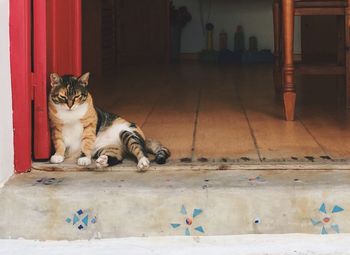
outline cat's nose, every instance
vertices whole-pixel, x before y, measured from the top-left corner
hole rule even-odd
[[[69,107],[70,110],[72,108],[74,104],[73,100],[68,100],[67,102],[67,106]]]

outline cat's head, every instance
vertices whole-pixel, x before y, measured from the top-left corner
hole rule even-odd
[[[76,77],[71,75],[67,75],[59,76],[56,72],[50,75],[51,84],[51,88],[50,97],[53,103],[61,106],[65,109],[69,110],[73,110],[77,108],[77,107],[85,102],[88,96],[88,92],[87,87],[90,73],[86,73],[80,76],[81,77]]]

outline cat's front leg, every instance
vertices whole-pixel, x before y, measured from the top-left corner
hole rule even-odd
[[[58,127],[54,127],[52,131],[52,138],[55,149],[55,154],[51,156],[50,161],[51,163],[56,164],[62,163],[64,160],[64,158],[66,147],[63,140],[62,129],[61,129]]]
[[[78,165],[82,166],[86,166],[91,164],[91,160],[93,147],[96,140],[96,125],[91,124],[85,127],[84,128],[84,129],[82,137],[81,154],[79,158],[78,159]]]

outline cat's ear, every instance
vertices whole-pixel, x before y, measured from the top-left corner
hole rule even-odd
[[[51,86],[54,87],[60,84],[62,81],[61,77],[56,73],[54,73],[50,74],[50,76]]]
[[[78,80],[79,84],[80,84],[85,87],[88,85],[90,73],[88,72],[84,74],[79,77]]]

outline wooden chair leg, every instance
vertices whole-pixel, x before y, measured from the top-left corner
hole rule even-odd
[[[281,16],[281,11],[280,0],[274,0],[273,5],[273,13],[274,35],[274,82],[275,90],[276,94],[280,94],[282,90],[282,84],[281,63],[281,21],[282,23]]]
[[[348,7],[346,8],[345,15],[345,51],[346,57],[345,62],[346,66],[345,70],[346,70],[345,74],[346,94],[346,107],[349,108],[350,108],[350,69],[349,71],[350,65],[350,0],[348,0]]]
[[[285,117],[288,122],[294,120],[295,114],[295,109],[296,93],[294,81],[294,71],[293,54],[294,32],[294,0],[282,0],[282,11],[284,20],[283,25],[283,33],[284,55],[284,65],[283,69],[284,77],[284,99]]]

